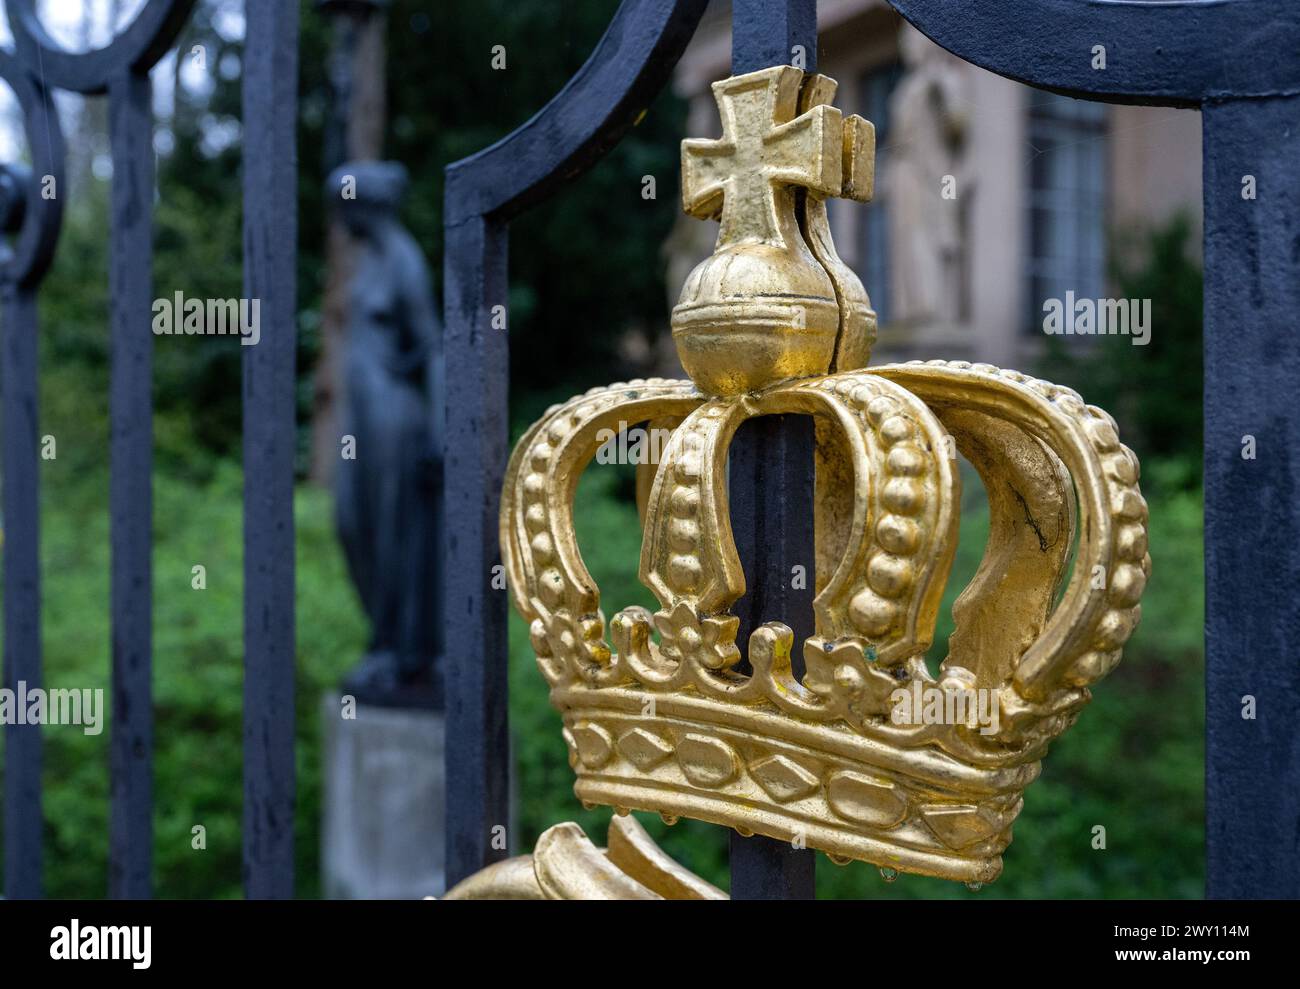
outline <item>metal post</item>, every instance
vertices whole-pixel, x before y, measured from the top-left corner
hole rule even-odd
[[[17,693],[23,684],[28,691],[42,687],[40,600],[37,399],[37,311],[35,293],[22,287],[5,284],[3,308],[3,354],[0,363],[0,390],[3,396],[3,510],[6,523],[3,549],[5,630],[4,655],[4,687]],[[42,839],[43,825],[41,787],[42,750],[40,725],[5,724],[4,837],[6,899],[37,898],[42,895]]]
[[[299,5],[295,0],[264,0],[248,5],[245,68],[243,92],[245,294],[261,301],[261,342],[243,348],[245,625],[243,870],[247,897],[289,899],[293,894],[293,845],[295,792],[294,731],[295,614],[293,488],[296,445],[295,400],[297,181],[296,127]]]
[[[112,551],[112,695],[109,896],[115,898],[148,898],[152,891],[152,814],[153,722],[152,699],[152,337],[150,322],[152,295],[152,210],[154,187],[151,84],[147,72],[130,70],[110,84],[109,129],[114,166],[110,263],[112,310],[112,347],[110,397],[111,441],[110,508]]]
[[[446,422],[444,472],[444,571],[457,577],[444,583],[446,625],[447,783],[447,883],[449,887],[491,862],[505,858],[509,851],[500,839],[508,826],[508,782],[509,776],[507,654],[508,596],[500,589],[499,502],[508,451],[508,338],[505,328],[492,326],[494,306],[505,306],[507,243],[505,223],[479,215],[447,229],[444,270],[445,298]]]
[[[737,642],[744,648],[750,632],[765,621],[782,620],[794,630],[797,667],[799,644],[814,631],[810,590],[794,591],[791,578],[794,565],[806,567],[806,588],[812,588],[815,561],[813,531],[813,423],[807,416],[769,416],[746,422],[736,433],[729,460],[729,492],[734,530],[747,584],[747,593],[734,608],[741,621]],[[816,0],[734,0],[732,73],[740,74],[802,59],[805,71],[816,71]],[[765,836],[744,837],[733,832],[730,845],[732,899],[812,899],[815,894],[815,853]]]
[[[1206,799],[1207,895],[1219,898],[1292,898],[1300,896],[1300,856],[1296,849],[1300,804],[1300,750],[1295,746],[1292,718],[1300,703],[1300,664],[1296,660],[1296,636],[1300,629],[1300,498],[1292,459],[1300,449],[1296,396],[1300,375],[1300,203],[1296,197],[1296,163],[1300,161],[1300,95],[1264,99],[1209,101],[1203,108],[1205,239],[1204,419],[1206,598]],[[1255,438],[1248,457],[1246,437]]]

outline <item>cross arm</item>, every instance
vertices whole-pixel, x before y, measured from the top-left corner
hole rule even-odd
[[[841,113],[837,108],[821,105],[787,123],[775,127],[765,139],[772,165],[772,178],[781,183],[805,188],[822,197],[838,195],[842,188],[843,127]]]
[[[682,207],[686,214],[701,219],[716,219],[721,213],[723,203],[726,172],[717,155],[719,150],[728,151],[734,150],[730,143],[708,139],[685,139],[681,145],[682,193]]]

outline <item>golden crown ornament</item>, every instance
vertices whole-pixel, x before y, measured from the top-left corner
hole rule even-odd
[[[721,140],[686,140],[682,147],[683,206],[689,215],[721,219],[716,250],[688,276],[671,322],[688,381],[655,379],[597,388],[548,411],[519,441],[508,468],[501,508],[501,543],[510,586],[557,708],[583,803],[693,818],[822,850],[834,858],[976,884],[997,878],[1013,823],[1050,742],[1069,728],[1090,697],[1089,686],[1114,668],[1136,623],[1150,564],[1137,458],[1118,441],[1114,419],[1070,389],[985,364],[933,361],[866,368],[877,321],[861,283],[834,252],[824,203],[830,195],[865,201],[871,197],[875,131],[831,106],[835,82],[785,65],[731,78],[713,85],[723,124]],[[727,448],[737,428],[752,416],[806,414],[816,420],[815,634],[802,644],[806,675],[791,671],[792,632],[777,620],[756,629],[746,645],[750,674],[739,673],[738,620],[728,610],[746,591],[728,514]],[[639,486],[644,532],[639,574],[661,608],[626,608],[607,627],[598,591],[579,554],[571,511],[578,478],[611,430],[640,422],[673,430],[658,465],[643,466]],[[960,502],[957,451],[973,465],[988,492],[991,534],[978,573],[954,604],[955,630],[937,680],[924,663],[957,541]],[[920,718],[920,698],[939,697],[965,716]],[[511,867],[531,875],[545,866],[542,856]],[[993,717],[978,724],[970,715],[982,698]]]

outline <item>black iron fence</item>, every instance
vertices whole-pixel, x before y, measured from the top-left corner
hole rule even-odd
[[[1300,207],[1293,174],[1300,145],[1300,17],[1288,0],[1100,4],[1077,0],[889,0],[913,25],[965,60],[1028,84],[1083,99],[1200,108],[1204,121],[1207,744],[1207,888],[1211,896],[1300,896],[1300,854],[1295,853],[1295,821],[1300,820],[1300,749],[1291,742],[1290,716],[1300,708],[1300,666],[1292,659],[1291,639],[1300,622],[1300,509],[1291,475],[1300,427],[1292,397],[1300,377],[1300,345],[1295,330],[1300,304]],[[450,572],[469,575],[446,599],[449,652],[448,880],[452,882],[504,855],[487,841],[492,824],[506,820],[506,600],[488,584],[499,555],[494,529],[506,443],[507,335],[488,329],[490,309],[505,302],[507,221],[592,163],[657,92],[702,12],[699,0],[624,0],[601,43],[576,76],[536,117],[494,147],[448,167],[445,255],[448,380],[448,491]],[[808,486],[808,470],[791,423],[758,426],[768,435],[739,436],[735,452],[743,464],[764,444],[768,484],[736,486],[731,507],[743,530],[760,522],[793,559],[810,559],[808,532],[783,515],[781,492]],[[732,0],[733,71],[742,72],[789,62],[797,48],[809,70],[816,68],[816,0]],[[732,895],[807,896],[812,890],[810,855],[759,840],[732,838]],[[751,598],[780,602],[784,593],[760,546],[746,562]],[[1248,461],[1239,454],[1246,434],[1267,444],[1273,455]],[[1243,700],[1266,695],[1270,716],[1243,720]],[[1244,199],[1241,184],[1248,174],[1273,191],[1264,199]],[[1098,70],[1097,45],[1107,50]]]
[[[151,0],[107,47],[82,53],[65,52],[45,33],[32,0],[6,0],[15,51],[0,54],[0,75],[20,100],[33,161],[31,174],[9,169],[11,243],[0,270],[3,346],[4,679],[8,688],[41,686],[37,406],[37,294],[56,247],[63,204],[64,148],[51,94],[60,89],[107,98],[112,164],[110,244],[110,344],[111,694],[109,895],[134,899],[151,895],[153,793],[152,630],[152,217],[155,167],[150,69],[167,53],[190,14],[195,0]],[[259,0],[246,5],[246,44],[243,68],[244,292],[267,316],[260,343],[243,349],[245,508],[244,883],[249,897],[292,896],[294,605],[294,344],[295,340],[297,0]],[[5,726],[5,896],[17,898],[42,894],[41,726],[11,723]]]
[[[1290,717],[1300,706],[1300,672],[1289,641],[1300,624],[1300,509],[1293,478],[1298,426],[1293,399],[1300,363],[1295,323],[1300,309],[1300,204],[1293,173],[1300,149],[1300,19],[1286,0],[1240,0],[1234,3],[1095,4],[1077,0],[892,0],[903,16],[962,58],[1033,85],[1088,99],[1199,107],[1203,109],[1206,289],[1207,822],[1209,894],[1216,896],[1295,896],[1300,890],[1294,823],[1300,819],[1300,750],[1291,741]],[[2,332],[5,685],[41,684],[36,297],[56,246],[63,200],[40,195],[43,177],[62,187],[64,150],[50,94],[61,88],[108,98],[113,165],[111,245],[111,387],[112,693],[110,895],[136,898],[150,895],[152,786],[151,639],[151,210],[154,178],[149,70],[172,45],[195,0],[151,0],[110,46],[82,54],[62,52],[43,32],[31,0],[7,0],[16,50],[0,54],[0,74],[21,104],[33,159],[31,175],[7,169],[9,247],[0,261]],[[508,333],[491,327],[494,307],[506,305],[508,224],[607,153],[664,86],[703,13],[706,0],[624,0],[590,59],[548,105],[509,137],[447,169],[444,254],[447,381],[445,572],[458,575],[446,590],[448,883],[506,855],[491,844],[493,829],[508,820],[507,600],[490,582],[499,559],[496,513],[507,452]],[[268,314],[261,342],[243,355],[245,502],[244,880],[249,897],[292,896],[294,592],[293,520],[297,0],[249,0],[243,81],[245,293]],[[5,726],[5,894],[23,898],[41,895],[41,746],[39,725]],[[816,0],[733,0],[733,66],[738,73],[788,61],[796,45],[816,68]],[[733,892],[741,896],[807,896],[812,889],[811,853],[734,841]],[[811,537],[780,516],[780,499],[756,498],[733,507],[797,548]],[[809,469],[777,427],[775,435],[750,439],[791,451],[765,467],[785,486],[807,485]],[[1246,433],[1272,454],[1245,461],[1239,454]],[[1244,696],[1259,697],[1261,717],[1241,719]],[[1256,176],[1258,200],[1240,196],[1244,175]],[[1109,47],[1104,72],[1088,57],[1098,43]],[[750,575],[766,572],[755,556]]]

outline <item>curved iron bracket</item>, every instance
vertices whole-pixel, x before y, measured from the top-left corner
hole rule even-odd
[[[506,220],[549,196],[559,186],[583,173],[618,142],[667,82],[703,14],[707,0],[624,0],[591,56],[556,96],[528,121],[494,145],[447,167],[447,226],[473,216],[497,215]]]
[[[58,115],[49,92],[14,55],[0,49],[0,77],[13,91],[21,109],[24,129],[32,161],[30,175],[24,176],[27,186],[22,208],[21,223],[0,258],[0,284],[30,286],[38,283],[51,265],[62,222],[65,153],[64,140]],[[44,176],[53,176],[55,193],[51,198],[43,195]]]
[[[1214,99],[1300,94],[1300,7],[1291,0],[1180,0],[1158,3],[1129,0],[982,0],[977,4],[959,4],[946,0],[888,0],[901,15],[939,45],[968,62],[1029,85],[1070,96],[1120,103],[1193,107]],[[1093,68],[1094,47],[1105,47],[1105,68]]]
[[[35,0],[11,0],[8,4],[15,48],[21,60],[29,65],[39,66],[44,86],[65,89],[88,95],[102,94],[107,91],[110,80],[133,70],[147,71],[171,48],[190,14],[196,0],[151,0],[107,46],[85,52],[68,52],[52,39],[46,31],[35,9]]]

